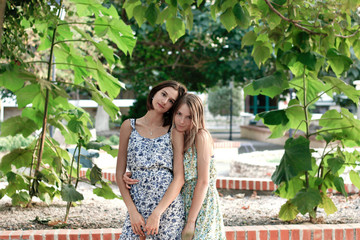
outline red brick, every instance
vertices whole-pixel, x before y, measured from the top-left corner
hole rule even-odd
[[[112,240],[112,229],[103,229],[102,233],[103,237],[103,240]]]
[[[234,231],[229,229],[229,230],[226,231],[226,239],[229,240],[234,240],[235,238],[235,232]]]
[[[271,181],[270,183],[269,181],[269,186],[268,190],[271,191],[275,190],[275,184]]]
[[[254,190],[254,181],[248,181],[248,190]]]
[[[0,238],[1,240],[5,239],[9,239],[9,235],[10,235],[12,231],[3,231],[1,232],[0,230]]]
[[[78,240],[79,237],[82,231],[83,230],[70,230],[69,234],[67,235],[69,235],[69,239],[72,240]]]
[[[235,189],[239,190],[240,188],[240,181],[239,180],[235,180]]]
[[[345,240],[353,240],[354,238],[354,229],[350,228],[346,228],[345,231]]]
[[[265,228],[265,230],[259,230],[259,240],[267,240],[268,234],[268,232]]]
[[[44,233],[45,236],[45,240],[54,240],[55,238],[54,237],[54,233],[56,233],[52,230],[45,230]]]
[[[280,240],[288,240],[290,236],[289,235],[289,229],[280,229]]]
[[[269,233],[269,240],[278,240],[279,236],[279,231],[277,227],[275,226],[271,226],[269,225],[265,227],[268,229]]]
[[[216,188],[220,188],[220,180],[218,178],[216,181]]]
[[[228,182],[228,188],[230,189],[234,189],[234,180],[229,179]]]
[[[67,240],[67,236],[69,232],[69,230],[67,229],[62,229],[58,232],[57,236],[58,234],[58,240]]]
[[[266,181],[262,181],[262,189],[263,191],[267,191],[268,190],[268,186],[267,188],[268,185],[268,182]]]
[[[254,230],[247,230],[247,235],[246,233],[247,237],[247,240],[256,240],[256,231]]]
[[[332,232],[333,230],[328,228],[327,229],[323,229],[324,240],[325,239],[330,239],[328,240],[332,239]]]
[[[121,232],[122,231],[118,230],[114,233],[115,236],[115,240],[119,239],[121,234]]]
[[[90,238],[90,232],[82,232],[80,235],[80,240],[89,240]]]
[[[335,231],[335,239],[338,240],[336,239],[341,239],[342,240],[343,238],[343,229],[339,228],[336,228]]]
[[[222,187],[223,189],[227,189],[227,183],[226,185],[227,181],[228,180],[224,179],[222,181]]]
[[[256,181],[255,184],[255,190],[259,191],[260,189],[261,191],[260,182],[261,181]]]
[[[34,240],[43,240],[44,239],[43,236],[43,230],[36,230],[36,232],[35,230],[33,234]]]
[[[20,240],[22,236],[23,232],[22,234],[22,231],[13,231],[10,236],[11,239],[14,240]],[[28,239],[29,239],[29,237],[25,238]]]
[[[320,229],[316,229],[312,232],[314,232],[314,240],[322,240],[323,231]]]
[[[90,233],[91,231],[92,240],[101,240],[101,233],[102,235],[101,229],[91,229]]]
[[[300,229],[291,229],[291,240],[300,240]]]
[[[246,190],[247,188],[246,183],[248,182],[245,180],[241,180],[241,190]]]

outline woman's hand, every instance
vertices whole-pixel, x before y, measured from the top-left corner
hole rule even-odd
[[[143,216],[137,211],[136,211],[132,213],[129,212],[130,220],[132,229],[134,233],[141,236],[145,236],[143,229],[145,228],[145,222]]]
[[[125,182],[126,188],[130,189],[131,187],[130,185],[136,184],[140,181],[136,179],[133,179],[131,178],[132,174],[131,172],[125,172],[125,174],[123,176],[123,181]]]
[[[182,232],[182,238],[180,239],[185,240],[189,240],[193,239],[193,238],[195,231],[195,224],[187,223],[184,228]]]
[[[154,210],[147,220],[145,228],[145,230],[149,236],[150,235],[158,234],[160,220],[160,216],[162,216]]]

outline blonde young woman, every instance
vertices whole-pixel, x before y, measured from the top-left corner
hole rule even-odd
[[[124,121],[121,127],[120,132],[119,150],[116,169],[116,180],[122,196],[128,210],[128,213],[123,226],[120,239],[129,240],[141,239],[176,240],[181,238],[181,233],[184,226],[184,204],[180,192],[181,188],[184,184],[183,159],[183,135],[176,130],[170,131],[172,120],[174,103],[187,91],[184,86],[175,81],[166,81],[157,85],[151,90],[147,100],[147,112],[143,117],[136,119],[131,119]],[[127,168],[132,172],[134,178],[138,179],[138,183],[129,190],[122,178]]]
[[[216,187],[216,170],[214,165],[213,150],[213,141],[210,133],[206,130],[204,122],[204,114],[203,105],[200,98],[193,94],[187,93],[176,104],[174,108],[174,116],[173,120],[175,129],[184,134],[184,165],[185,183],[181,191],[184,200],[186,224],[182,232],[182,240],[226,240],[222,216],[220,208],[218,193]],[[128,186],[137,183],[137,179],[133,176],[134,179],[129,178],[130,174],[128,174],[123,177]]]

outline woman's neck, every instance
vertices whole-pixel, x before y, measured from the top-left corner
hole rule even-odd
[[[145,114],[144,119],[145,121],[149,126],[160,127],[163,125],[163,114],[159,114],[154,111],[155,110],[150,110]]]

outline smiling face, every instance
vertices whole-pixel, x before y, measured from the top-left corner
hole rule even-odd
[[[192,117],[190,112],[190,108],[184,103],[179,107],[175,113],[174,120],[175,125],[177,130],[181,132],[189,132],[192,126]]]
[[[164,113],[168,111],[174,104],[178,96],[178,91],[171,87],[167,87],[160,89],[154,96],[152,100],[152,105],[154,110]]]

